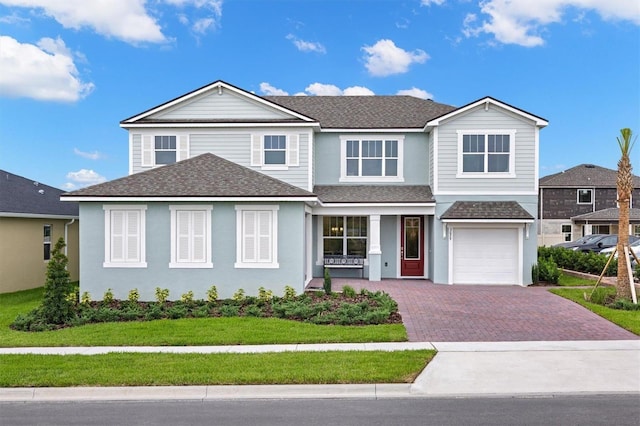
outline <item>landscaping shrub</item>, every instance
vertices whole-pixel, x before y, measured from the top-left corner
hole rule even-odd
[[[538,267],[539,275],[539,280],[554,284],[558,284],[561,273],[552,257],[548,259],[539,259]]]
[[[546,260],[552,259],[559,268],[565,269],[597,275],[601,274],[608,260],[607,256],[592,252],[586,253],[572,250],[562,247],[538,247],[538,263],[540,264],[541,259]],[[615,276],[617,271],[617,259],[612,259],[605,272],[605,276]],[[539,279],[543,280],[542,275]]]
[[[344,296],[348,298],[355,298],[357,294],[354,288],[350,286],[346,285],[344,285],[342,291]]]

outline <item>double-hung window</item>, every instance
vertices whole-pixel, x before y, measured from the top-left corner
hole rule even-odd
[[[403,137],[354,137],[342,136],[341,141],[341,175],[340,180],[345,182],[354,181],[374,182],[379,181],[403,181],[402,159],[403,145]]]
[[[134,146],[137,146],[137,142],[141,140],[141,154],[140,165],[143,167],[152,167],[172,164],[188,158],[189,152],[189,136],[186,134],[169,134],[161,133],[153,135],[146,134],[140,135],[133,135],[133,140]]]
[[[366,216],[323,216],[323,250],[324,256],[345,255],[358,256],[366,258],[367,253],[368,221]]]
[[[46,223],[43,227],[43,237],[44,255],[43,257],[45,261],[46,261],[50,260],[51,256],[51,239],[52,225]]]
[[[245,205],[236,207],[236,228],[237,235],[235,268],[278,268],[278,243],[278,205]]]
[[[297,134],[286,134],[270,133],[268,134],[252,134],[251,165],[263,168],[267,170],[271,169],[275,170],[286,169],[291,166],[299,166],[299,138]]]
[[[145,220],[146,206],[138,205],[106,205],[103,207],[105,216],[105,252],[104,267],[146,267],[145,248]]]
[[[472,131],[458,131],[458,165],[459,177],[466,175],[474,176],[483,175],[488,177],[493,176],[515,176],[514,167],[514,150],[515,130],[500,130],[478,131],[474,130]]]
[[[204,206],[174,205],[170,206],[171,218],[171,259],[170,268],[212,268],[211,253],[211,216],[212,206]]]
[[[172,164],[176,162],[176,136],[166,136],[168,135],[160,136],[154,136],[155,152],[155,165],[161,165]]]

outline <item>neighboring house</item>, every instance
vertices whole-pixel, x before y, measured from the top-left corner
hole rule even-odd
[[[63,195],[63,199],[80,202],[81,289],[99,299],[108,287],[118,297],[125,298],[129,289],[137,288],[144,299],[152,299],[155,287],[170,288],[172,298],[192,289],[199,298],[215,283],[221,297],[229,297],[238,287],[253,295],[261,285],[280,294],[287,284],[300,292],[313,277],[321,277],[326,264],[334,276],[365,277],[373,281],[389,278],[424,278],[447,284],[531,284],[530,266],[536,262],[536,231],[539,131],[548,121],[488,96],[459,108],[407,96],[258,96],[224,82],[220,80],[122,121],[119,125],[129,131],[129,176]]]
[[[539,244],[548,246],[577,239],[585,235],[594,234],[618,234],[617,171],[590,164],[582,164],[561,172],[540,178],[539,183],[539,215],[538,238]],[[640,177],[634,176],[634,190],[632,196],[630,214],[630,234],[640,236]]]
[[[72,280],[78,280],[79,275],[78,248],[78,203],[60,202],[61,190],[0,170],[0,293],[13,292],[43,286],[45,282],[47,264],[51,256],[51,251],[60,237],[64,238],[67,245],[66,252],[69,259],[68,268]]]

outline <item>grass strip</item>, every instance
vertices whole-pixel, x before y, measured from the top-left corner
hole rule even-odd
[[[411,383],[436,353],[430,350],[390,352],[381,351],[363,352],[295,352],[252,354],[216,354],[116,353],[100,355],[0,355],[0,387],[56,387],[79,386],[151,386],[281,384]]]
[[[552,293],[573,301],[579,304],[600,316],[637,335],[640,335],[640,311],[632,311],[608,308],[608,307],[586,301],[584,298],[584,292],[588,295],[591,293],[591,289],[581,289],[563,288],[561,289],[549,289]],[[605,288],[608,292],[615,293],[615,288]]]
[[[398,341],[407,341],[406,330],[402,324],[391,324],[364,326],[339,326],[317,325],[275,318],[256,318],[244,317],[206,318],[133,322],[101,323],[44,332],[22,332],[11,330],[9,326],[19,313],[26,313],[38,306],[42,298],[42,288],[0,295],[0,347],[74,346],[182,346],[258,344],[321,343],[352,343]]]
[[[561,286],[565,286],[569,287],[576,286],[592,286],[595,284],[595,280],[575,276],[563,273],[560,277],[558,285]]]

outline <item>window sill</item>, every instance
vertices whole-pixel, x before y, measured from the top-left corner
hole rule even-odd
[[[146,262],[132,263],[110,263],[104,262],[103,265],[104,268],[144,268],[148,267]]]
[[[237,262],[234,264],[234,268],[239,269],[278,269],[279,267],[279,263],[243,263]]]
[[[400,177],[392,176],[394,177],[372,176],[361,177],[351,176],[343,176],[339,178],[339,182],[344,182],[346,183],[351,182],[370,183],[393,182],[404,182],[404,178]]]
[[[261,168],[261,170],[272,171],[279,171],[277,170],[285,171],[289,169],[290,168],[286,165],[263,165]]]
[[[491,173],[457,173],[455,178],[464,179],[475,179],[479,178],[496,179],[510,179],[518,177],[513,173]]]
[[[169,268],[172,269],[212,269],[214,265],[210,262],[204,263],[185,263],[187,262],[181,263],[173,263],[173,262],[169,264]]]

